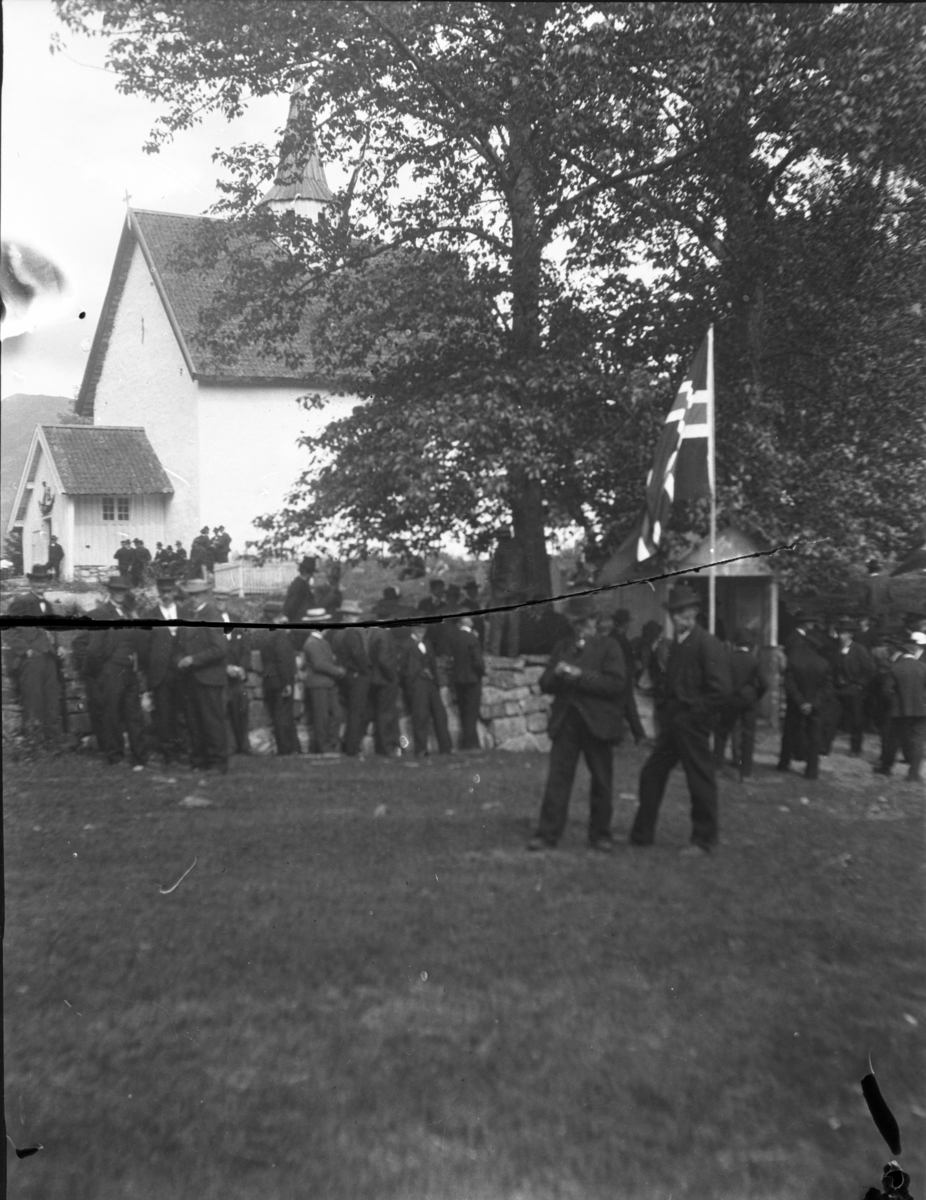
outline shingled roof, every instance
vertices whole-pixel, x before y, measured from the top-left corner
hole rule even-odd
[[[282,155],[273,186],[257,203],[262,204],[303,199],[332,204],[335,198],[329,187],[318,151],[307,99],[298,91],[291,98]]]
[[[92,494],[130,495],[160,493],[172,494],[174,490],[166,473],[152,447],[143,428],[134,427],[42,425],[42,431],[60,478],[63,491],[71,495]]]
[[[228,270],[228,249],[219,255],[214,267],[183,268],[184,259],[193,259],[192,248],[205,230],[226,224],[218,219],[146,210],[129,210],[117,252],[111,279],[91,349],[75,411],[84,416],[92,416],[95,393],[102,371],[136,243],[142,251],[192,379],[211,382],[282,384],[311,384],[316,382],[307,332],[293,348],[302,353],[304,365],[297,370],[287,366],[282,355],[274,357],[263,354],[257,346],[242,343],[230,361],[214,362],[199,336],[200,314],[216,301]]]

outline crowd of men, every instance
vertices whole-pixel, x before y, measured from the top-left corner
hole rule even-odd
[[[310,754],[358,756],[370,730],[377,756],[426,755],[432,733],[440,755],[454,751],[439,683],[438,660],[444,658],[460,719],[459,751],[477,750],[486,643],[493,626],[483,618],[475,579],[456,587],[434,579],[416,609],[404,604],[398,588],[388,586],[370,613],[329,585],[323,606],[314,590],[315,560],[306,558],[283,601],[267,601],[264,628],[236,628],[214,599],[211,576],[178,580],[168,573],[157,576],[157,603],[136,611],[130,578],[116,575],[107,581],[108,600],[89,614],[101,627],[80,632],[71,650],[86,690],[90,722],[99,752],[112,764],[126,759],[142,769],[153,752],[165,763],[184,762],[196,770],[226,771],[231,753],[250,754],[248,672],[259,661],[264,699],[278,755],[300,753],[294,701],[300,683]],[[739,629],[725,642],[707,632],[699,596],[687,584],[671,588],[665,607],[671,634],[652,621],[632,640],[628,610],[604,615],[587,595],[570,597],[562,614],[547,604],[521,612],[518,637],[549,657],[539,686],[551,696],[549,773],[530,850],[552,849],[563,834],[578,759],[583,756],[591,774],[589,847],[611,849],[613,749],[628,727],[636,742],[652,747],[639,780],[639,805],[629,839],[637,847],[651,846],[669,774],[680,763],[691,795],[692,855],[711,854],[718,842],[717,772],[724,764],[728,741],[741,779],[751,776],[758,706],[768,686],[751,629]],[[903,621],[875,626],[867,619],[840,618],[827,629],[821,619],[801,609],[783,646],[786,705],[778,770],[804,761],[806,778],[815,779],[840,727],[848,734],[850,753],[859,755],[867,732],[881,735],[877,772],[889,775],[900,754],[912,780],[921,780],[926,718],[926,613],[908,613]],[[62,736],[61,650],[52,631],[25,625],[8,632],[8,662],[20,688],[25,733],[54,746]],[[45,572],[34,572],[31,593],[14,601],[9,615],[48,616]],[[636,706],[637,688],[653,696],[656,740],[648,738]],[[411,722],[411,745],[399,733],[400,695]],[[158,622],[149,629],[117,622],[134,616]],[[404,618],[406,625],[383,627],[371,622]]]

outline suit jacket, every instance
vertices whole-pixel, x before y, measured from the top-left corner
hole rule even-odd
[[[28,658],[28,651],[32,650],[35,655],[55,655],[57,647],[56,639],[48,630],[35,626],[13,626],[7,632],[6,638],[8,653],[8,665],[11,672],[18,673]]]
[[[410,687],[419,681],[429,679],[438,682],[437,660],[432,647],[426,642],[418,643],[414,638],[409,638],[402,648],[401,652],[400,669],[401,678],[406,687]],[[421,646],[425,647],[422,652]]]
[[[370,675],[371,667],[366,638],[363,631],[355,626],[332,631],[332,646],[337,659],[349,675]]]
[[[226,669],[228,652],[225,634],[222,629],[203,625],[183,626],[179,631],[181,657],[191,656],[193,660],[192,666],[186,669],[198,683],[209,686],[225,686],[227,679]],[[221,613],[213,603],[206,603],[203,607],[184,614],[188,619],[221,622]]]
[[[142,663],[149,688],[156,688],[162,683],[171,669],[175,668],[180,656],[180,632],[179,628],[172,634],[166,626],[156,626],[149,631],[142,631],[143,650]],[[140,614],[143,619],[163,620],[164,616],[159,606],[156,604],[147,608]]]
[[[618,742],[622,735],[622,721],[629,675],[619,643],[609,637],[592,636],[580,645],[572,635],[556,647],[540,679],[541,691],[555,695],[548,728],[550,736],[556,738],[570,708],[576,709],[592,734],[602,740]],[[584,674],[574,680],[557,673],[555,668],[559,662],[567,662],[581,669]]]
[[[729,657],[732,691],[732,701],[737,708],[750,708],[758,702],[768,689],[768,683],[760,664],[758,655],[754,652],[734,648],[730,653]]]
[[[682,642],[672,641],[668,646],[664,675],[660,680],[656,703],[657,708],[671,707],[690,711],[694,716],[708,724],[712,722],[732,694],[729,657],[722,643],[697,624]]]
[[[398,656],[396,643],[389,629],[373,628],[370,633],[367,651],[371,669],[371,682],[373,686],[385,686],[398,681]]]
[[[228,654],[227,665],[236,666],[248,671],[251,666],[251,635],[247,630],[237,628],[225,631]]]
[[[484,657],[478,636],[474,630],[467,630],[457,627],[453,632],[450,644],[450,650],[453,658],[452,679],[455,684],[470,685],[479,683],[485,672]]]
[[[832,671],[828,661],[808,644],[797,646],[789,659],[784,678],[785,691],[788,698],[793,704],[799,707],[804,704],[811,704],[818,712],[832,695]]]
[[[904,654],[892,664],[890,674],[890,717],[926,718],[926,663],[909,654]]]
[[[254,639],[255,648],[259,650],[261,659],[264,687],[275,691],[294,684],[296,671],[296,653],[287,629],[279,627],[272,630],[262,630]]]
[[[307,688],[333,689],[336,685],[336,680],[344,677],[345,671],[338,663],[331,645],[328,639],[310,634],[306,639],[303,649],[305,660],[304,682]]]
[[[303,620],[307,611],[315,606],[315,600],[314,593],[307,579],[300,574],[289,584],[282,611],[290,623],[297,622]]]
[[[835,669],[834,673],[837,692],[856,693],[865,689],[876,674],[876,666],[869,651],[865,646],[853,641],[844,655],[841,650],[837,650],[834,659]]]
[[[145,645],[145,631],[129,626],[116,625],[105,629],[90,631],[86,646],[85,661],[85,673],[91,676],[99,676],[104,667],[135,668],[144,657]],[[120,612],[111,601],[105,601],[89,613],[90,618],[97,621],[124,621],[128,618],[125,611]]]

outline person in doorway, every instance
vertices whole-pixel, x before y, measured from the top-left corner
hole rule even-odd
[[[673,638],[667,653],[665,671],[655,700],[658,732],[655,747],[640,773],[639,805],[630,836],[631,845],[650,846],[654,841],[659,811],[671,770],[680,762],[685,773],[691,800],[692,831],[691,844],[681,853],[686,856],[708,855],[717,847],[719,827],[716,778],[710,740],[713,727],[732,690],[726,654],[719,640],[699,626],[700,598],[688,585],[673,586],[665,603],[673,628]]]
[[[590,776],[588,843],[590,850],[609,852],[614,848],[611,831],[613,778],[613,746],[621,740],[628,672],[620,644],[599,632],[599,616],[591,597],[577,596],[569,600],[566,613],[571,625],[570,635],[556,646],[540,680],[541,690],[554,696],[548,727],[551,743],[548,774],[536,832],[528,843],[528,850],[539,851],[555,848],[565,829],[569,804],[579,757],[584,757]]]
[[[61,575],[61,566],[65,556],[63,548],[60,544],[56,535],[51,535],[46,568],[48,575],[56,581],[60,581]]]

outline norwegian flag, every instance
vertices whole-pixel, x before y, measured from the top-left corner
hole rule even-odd
[[[646,506],[637,543],[636,560],[641,562],[656,554],[675,500],[700,498],[712,494],[712,475],[710,451],[713,397],[713,372],[710,368],[710,333],[702,343],[677,394],[656,449],[654,464],[647,478]]]

